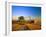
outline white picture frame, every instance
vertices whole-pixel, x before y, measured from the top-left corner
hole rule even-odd
[[[6,10],[7,14],[6,12],[7,16],[6,18],[7,22],[6,20],[7,24],[6,22],[7,25],[4,27],[6,27],[5,32],[6,35],[12,33],[10,34],[15,34],[16,32],[15,31],[13,32],[11,28],[12,28],[12,21],[11,23],[12,19],[12,13],[11,8],[12,10],[11,6],[13,5],[22,6],[29,6],[40,7],[42,8],[43,7],[42,4],[38,4],[30,3],[23,3],[11,2],[5,2],[7,3],[6,6],[7,4]],[[41,25],[41,29],[40,32],[42,30],[42,26]],[[42,16],[41,15],[41,17],[42,17]]]

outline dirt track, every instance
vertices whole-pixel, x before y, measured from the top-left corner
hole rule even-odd
[[[41,24],[31,23],[27,22],[22,25],[20,25],[22,24],[16,21],[12,21],[12,31],[23,30],[40,30],[41,28]],[[38,21],[38,23],[39,23],[39,22]]]

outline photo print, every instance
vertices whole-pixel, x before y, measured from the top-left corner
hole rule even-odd
[[[29,6],[16,6],[12,5],[12,31],[18,31],[31,30],[41,30],[41,7]]]

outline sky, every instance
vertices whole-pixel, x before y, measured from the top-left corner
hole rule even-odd
[[[12,6],[12,15],[15,16],[28,16],[35,17],[39,17],[37,16],[41,17],[41,7],[37,7],[27,6]]]

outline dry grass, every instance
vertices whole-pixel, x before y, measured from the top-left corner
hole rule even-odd
[[[41,28],[41,20],[38,19],[38,20],[29,21],[21,22],[13,20],[12,23],[12,31],[23,30],[40,30]]]

